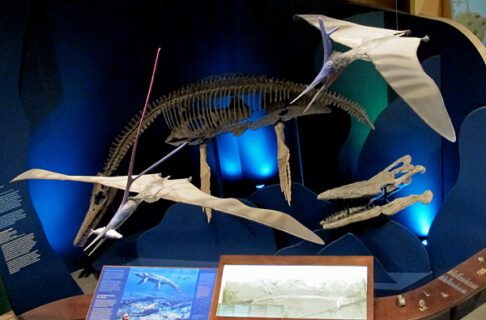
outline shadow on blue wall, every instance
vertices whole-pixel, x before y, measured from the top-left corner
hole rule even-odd
[[[416,204],[403,210],[393,218],[399,222],[411,229],[416,234],[423,237],[427,236],[433,220],[442,202],[443,194],[443,186],[442,175],[444,170],[442,160],[443,155],[442,149],[443,139],[431,129],[405,104],[401,98],[397,98],[379,115],[375,123],[376,129],[370,132],[362,148],[355,177],[356,181],[368,179],[401,157],[407,154],[411,155],[413,165],[423,165],[426,169],[426,173],[415,175],[411,184],[396,195],[402,197],[411,194],[420,194],[427,190],[431,190],[434,196],[432,201],[429,205]],[[440,86],[440,57],[432,57],[423,62],[424,69]]]
[[[457,264],[468,258],[486,246],[486,198],[484,194],[486,187],[486,146],[484,142],[486,138],[486,106],[474,111],[464,120],[459,138],[460,164],[459,176],[456,184],[446,198],[431,228],[428,243],[433,269],[439,274],[445,272]]]

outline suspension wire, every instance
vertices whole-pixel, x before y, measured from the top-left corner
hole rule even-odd
[[[395,0],[395,19],[396,29],[398,32],[398,0]]]

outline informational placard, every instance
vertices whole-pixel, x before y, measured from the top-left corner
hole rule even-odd
[[[228,318],[243,319],[290,319],[345,319],[362,320],[373,319],[372,257],[307,257],[223,256],[220,261],[218,273],[210,319],[224,319]]]
[[[212,300],[213,289],[217,273],[217,269],[193,268],[130,267],[118,266],[104,266],[89,311],[87,320],[123,320],[162,319],[179,319],[204,320],[208,319]]]

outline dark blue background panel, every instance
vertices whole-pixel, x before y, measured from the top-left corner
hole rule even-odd
[[[367,247],[382,263],[388,272],[406,272],[410,273],[417,272],[431,272],[431,267],[429,257],[426,248],[418,238],[408,229],[402,225],[391,220],[384,224],[377,227],[372,224],[368,227],[356,233],[356,235]]]
[[[442,138],[424,123],[401,98],[397,98],[380,114],[375,123],[376,130],[370,132],[360,154],[355,180],[367,180],[401,157],[408,154],[412,156],[412,164],[417,165],[423,165],[426,169],[425,174],[418,174],[413,177],[413,182],[403,190],[396,194],[397,198],[411,194],[420,194],[427,190],[431,190],[434,195],[432,202],[428,205],[416,204],[398,213],[393,218],[409,228],[416,234],[420,236],[426,236],[442,201],[442,176],[444,168],[442,166]],[[436,82],[440,83],[440,59],[436,57],[427,59],[422,66]]]
[[[235,217],[215,211],[209,224],[206,216],[200,207],[183,204],[175,204],[170,207],[159,225],[141,235],[137,241],[137,257],[142,258],[207,261],[218,261],[221,254],[272,254],[276,251],[274,233],[271,228],[240,218]]]
[[[0,3],[0,50],[1,54],[0,65],[0,102],[2,113],[0,120],[0,134],[2,145],[0,156],[0,218],[0,273],[14,311],[19,314],[41,305],[69,296],[81,294],[81,290],[75,283],[61,260],[48,243],[41,224],[32,206],[26,182],[10,184],[9,181],[26,167],[32,124],[18,94],[22,52],[22,38],[26,31],[26,17],[28,6],[26,1],[5,1]],[[62,227],[52,231],[60,233],[64,231]]]
[[[365,245],[365,244],[358,239],[354,234],[348,233],[328,245],[317,253],[316,255],[329,256],[374,256]],[[388,274],[379,260],[375,256],[374,261],[374,281],[382,283],[396,283]]]
[[[283,195],[279,185],[268,186],[254,192],[249,198],[251,202],[255,203],[258,207],[275,210],[287,213],[296,219],[311,230],[321,229],[320,223],[324,218],[330,214],[329,204],[323,201],[317,200],[317,195],[312,191],[300,184],[292,183],[292,195],[291,206],[289,206]],[[284,245],[300,243],[301,239],[286,234],[281,237],[287,240],[281,243]]]
[[[323,245],[318,244],[306,241],[301,241],[294,244],[289,245],[279,249],[275,254],[276,255],[286,256],[305,255],[315,255],[324,248]],[[320,237],[327,243],[328,243],[327,235],[328,231],[321,229],[313,231]]]
[[[465,120],[459,135],[460,169],[459,176],[456,184],[446,198],[432,226],[429,236],[428,247],[433,269],[438,276],[486,246],[486,197],[484,193],[486,189],[486,139],[486,106],[472,112]]]
[[[395,280],[398,285],[394,288],[387,288],[391,290],[393,289],[397,291],[388,291],[389,294],[410,290],[411,288],[419,286],[432,279],[432,273],[430,261],[428,253],[422,242],[409,229],[392,220],[381,225],[371,224],[366,228],[356,232],[356,236],[363,242],[373,255],[377,259],[381,262],[388,273]]]

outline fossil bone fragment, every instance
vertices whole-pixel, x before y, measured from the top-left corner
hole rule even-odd
[[[200,145],[200,179],[201,185],[200,189],[204,192],[210,194],[210,180],[211,174],[210,167],[207,161],[207,145],[204,143]],[[209,223],[210,219],[211,221],[212,213],[210,208],[209,208],[203,208],[203,210],[206,214]]]
[[[283,123],[280,122],[275,125],[275,129],[277,140],[277,151],[278,165],[279,177],[281,189],[288,204],[290,207],[291,197],[291,174],[289,161],[290,157],[290,153],[289,148],[285,145],[284,127]]]
[[[426,124],[442,136],[452,142],[456,140],[455,132],[440,91],[436,84],[423,70],[417,57],[417,49],[421,41],[427,41],[429,37],[421,38],[401,36],[408,35],[411,31],[401,31],[370,27],[327,17],[315,15],[297,15],[303,20],[320,29],[324,48],[324,59],[322,68],[316,77],[311,83],[293,102],[304,96],[322,81],[323,85],[310,103],[311,105],[321,91],[327,89],[347,66],[355,60],[360,59],[372,62],[376,69],[394,90]],[[343,52],[333,51],[329,38],[351,48],[349,51]],[[327,33],[326,28],[332,31]]]
[[[388,203],[388,197],[411,183],[413,175],[425,172],[425,168],[420,165],[415,166],[411,163],[412,159],[409,154],[398,159],[387,167],[368,180],[360,181],[325,191],[318,195],[318,199],[344,203],[348,208],[342,210],[330,216],[320,223],[324,229],[329,229],[341,227],[349,224],[373,218],[379,216],[380,214],[391,215],[419,201],[427,205],[432,199],[432,192],[428,190],[421,195],[413,195],[402,198],[398,198]],[[381,206],[380,202],[386,203]],[[349,208],[349,203],[353,206]]]
[[[413,175],[425,172],[425,168],[420,165],[415,166],[411,164],[412,159],[409,154],[400,158],[368,180],[360,181],[325,191],[318,195],[318,200],[336,200],[340,199],[345,201],[362,199],[369,204],[374,201],[398,191],[411,183]]]
[[[147,113],[142,122],[142,132],[150,126],[158,118],[162,116],[171,132],[166,142],[176,145],[183,143],[199,145],[221,133],[230,132],[238,135],[247,129],[254,129],[267,125],[274,125],[278,122],[283,122],[304,115],[304,110],[310,98],[304,97],[297,103],[292,106],[288,103],[292,97],[296,96],[304,89],[304,85],[257,76],[226,75],[211,77],[186,87],[157,100],[149,106]],[[88,211],[73,244],[80,246],[84,245],[90,229],[94,229],[104,215],[115,196],[116,190],[100,185],[94,185]],[[329,91],[323,91],[305,114],[321,114],[331,112],[331,106],[343,109],[351,115],[373,128],[373,125],[362,108],[358,105],[344,97]],[[133,119],[116,139],[110,151],[101,176],[110,176],[115,172],[131,146],[140,116]],[[244,103],[244,99],[255,100],[254,108],[250,108]],[[233,100],[226,106],[221,106],[221,101],[229,98]],[[263,116],[255,120],[252,116],[261,112]],[[205,174],[209,172],[207,168],[200,171]],[[210,175],[205,175],[203,179],[208,179]]]
[[[369,208],[363,207],[356,207],[343,210],[330,216],[321,222],[322,229],[333,229],[345,226],[354,223],[375,218],[382,214],[390,216],[418,202],[425,204],[429,204],[432,200],[433,195],[430,190],[426,190],[423,194],[405,196],[407,197],[398,198],[390,202],[380,206],[380,205],[373,206]]]
[[[250,207],[235,199],[231,198],[220,198],[209,195],[203,192],[189,182],[189,179],[176,179],[172,180],[167,177],[162,177],[158,174],[147,174],[141,176],[132,183],[130,191],[138,194],[129,198],[134,204],[138,204],[143,201],[151,203],[162,199],[209,208],[260,223],[283,231],[312,242],[320,244],[325,243],[318,236],[289,215],[278,211]],[[111,188],[115,188],[124,190],[128,176],[100,177],[102,176],[71,176],[45,170],[37,169],[31,169],[21,174],[12,180],[12,182],[29,179],[56,180],[61,180],[94,183],[101,184]],[[119,227],[133,211],[119,220]]]

